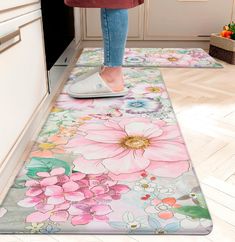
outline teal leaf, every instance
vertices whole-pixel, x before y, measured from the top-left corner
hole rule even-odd
[[[16,178],[13,185],[12,184],[12,188],[21,189],[25,188],[26,187],[25,184],[26,181],[30,179],[26,176],[20,178]]]
[[[28,169],[27,176],[34,179],[36,178],[40,178],[37,175],[38,172],[49,172],[53,169],[55,168],[62,167],[65,169],[65,174],[68,175],[69,175],[71,171],[70,166],[67,162],[54,158],[48,158],[36,157],[32,157],[30,162],[26,166],[27,171]]]
[[[157,229],[161,228],[161,226],[160,222],[156,219],[152,217],[149,216],[148,219],[149,224],[153,229]]]
[[[186,216],[190,216],[192,218],[202,218],[211,219],[208,209],[198,206],[183,206],[179,208],[172,208],[172,210],[178,213],[186,215]]]

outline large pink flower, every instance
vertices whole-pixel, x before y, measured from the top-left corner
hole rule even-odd
[[[138,94],[142,94],[146,96],[147,97],[153,98],[157,97],[168,98],[168,95],[165,87],[164,84],[160,83],[154,84],[146,83],[142,83],[144,84],[136,85],[132,90],[132,92]]]
[[[189,169],[189,157],[180,132],[177,125],[173,124],[167,124],[165,121],[159,120],[152,121],[145,118],[128,118],[124,119],[115,119],[101,123],[91,123],[82,125],[80,129],[84,132],[84,136],[79,136],[69,142],[66,148],[80,155],[74,163],[79,171],[88,174],[98,174],[106,172],[110,172],[113,177],[118,176],[130,176],[148,169],[155,175],[170,177],[177,177]]]

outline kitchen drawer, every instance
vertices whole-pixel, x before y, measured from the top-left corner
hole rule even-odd
[[[0,14],[2,11],[6,11],[20,7],[26,6],[31,4],[40,3],[40,0],[1,0],[0,3]]]
[[[0,108],[1,112],[0,125],[1,142],[0,143],[0,168],[4,165],[4,161],[10,153],[22,133],[27,125],[34,112],[48,93],[48,88],[46,71],[44,47],[41,15],[41,11],[39,10],[33,12],[0,24]]]

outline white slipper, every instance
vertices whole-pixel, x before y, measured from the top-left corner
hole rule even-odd
[[[100,73],[96,71],[96,72],[87,77],[87,78],[79,80],[69,86],[67,90],[68,94],[73,97],[80,98],[87,98],[108,97],[115,97],[124,96],[128,94],[128,88],[124,88],[124,90],[119,92],[114,92],[106,83],[102,78],[100,75]]]

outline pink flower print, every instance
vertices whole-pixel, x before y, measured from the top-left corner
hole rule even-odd
[[[164,220],[170,219],[175,215],[170,211],[171,207],[177,208],[181,206],[178,204],[176,204],[176,199],[172,197],[168,197],[161,200],[159,200],[156,198],[151,201],[151,205],[149,206],[145,209],[146,213],[150,214],[154,214],[161,218],[162,219],[166,219]]]
[[[154,98],[159,97],[164,98],[168,98],[168,95],[166,89],[164,85],[159,83],[160,84],[156,83],[158,84],[143,83],[143,84],[136,85],[132,90],[132,92],[139,95],[143,95],[150,98]]]
[[[153,56],[153,59],[150,54],[148,61],[156,63],[163,65],[164,66],[180,66],[185,67],[194,65],[195,61],[190,55],[173,53],[164,53],[162,54],[157,54]]]
[[[60,95],[56,101],[56,103],[55,103],[57,107],[68,110],[68,109],[75,110],[80,110],[93,105],[93,100],[91,99],[77,99],[73,98],[66,94],[60,94]]]
[[[64,146],[66,143],[67,145],[67,139],[65,139],[62,137],[56,136],[56,135],[48,138],[47,141],[43,142],[37,142],[32,151],[30,154],[31,157],[35,156],[36,157],[47,157],[49,158],[54,156],[54,154],[61,154],[65,153]]]
[[[58,205],[56,205],[54,209],[45,213],[37,211],[38,212],[34,212],[26,217],[26,222],[33,223],[39,223],[45,221],[49,219],[52,221],[57,222],[66,222],[69,217],[68,208],[70,207],[70,203],[66,202],[65,203]]]
[[[36,207],[38,204],[40,209],[41,207],[41,210],[43,206],[44,209],[42,210],[46,209],[44,207],[46,204],[46,196],[43,194],[39,194],[41,195],[34,196],[30,196],[25,198],[17,203],[19,206],[28,208],[31,207]],[[49,205],[46,210],[48,209],[49,210],[53,209],[54,207],[53,205]]]
[[[61,176],[65,176],[65,169],[62,167],[58,167],[60,168],[55,168],[50,171],[52,172],[37,172],[37,176],[39,176],[42,180],[39,182],[41,186],[45,186],[45,187],[50,185],[54,185],[58,182],[59,182]],[[35,186],[37,181],[33,180],[32,179],[32,184],[30,181],[26,182],[26,186],[34,187]],[[34,182],[35,184],[35,185],[33,184]]]
[[[107,215],[113,211],[109,205],[99,205],[89,206],[84,204],[80,204],[78,203],[76,204],[72,204],[68,210],[70,215],[72,215],[71,223],[74,225],[82,225],[90,223],[93,219],[100,220],[105,221],[103,220],[108,220],[108,219]]]
[[[127,176],[149,169],[153,175],[172,177],[177,177],[189,169],[189,157],[187,152],[181,134],[176,124],[168,124],[164,121],[160,120],[152,121],[145,118],[126,118],[124,119],[115,119],[107,121],[103,123],[93,123],[85,124],[80,127],[85,134],[84,136],[79,136],[68,143],[67,149],[79,154],[84,158],[79,157],[75,161],[76,169],[83,173],[87,174],[91,173],[96,174],[107,172],[116,176],[125,174]]]
[[[79,191],[78,192],[79,186],[76,182],[70,181],[65,183],[62,186],[54,185],[46,187],[45,191],[45,195],[48,196],[47,203],[49,204],[53,204],[55,205],[64,203],[66,201],[80,201],[84,199],[85,197],[83,193]]]

